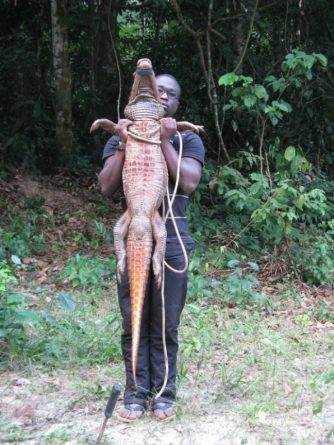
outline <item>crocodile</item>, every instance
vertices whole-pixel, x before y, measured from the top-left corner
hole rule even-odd
[[[129,101],[124,110],[124,115],[129,121],[124,164],[122,174],[123,189],[127,205],[127,209],[115,225],[114,230],[114,241],[117,260],[117,278],[120,283],[127,267],[130,286],[132,339],[132,372],[135,385],[136,385],[136,372],[143,304],[151,263],[157,286],[161,287],[163,266],[167,235],[164,222],[159,212],[168,184],[168,172],[166,162],[161,149],[159,120],[164,116],[165,110],[161,104],[151,60],[143,58],[138,60],[131,91]],[[91,132],[101,128],[113,135],[116,131],[116,124],[108,119],[97,119],[91,126]],[[176,127],[180,132],[189,129],[198,133],[203,128],[186,122],[179,122]],[[153,240],[155,244],[153,253]]]

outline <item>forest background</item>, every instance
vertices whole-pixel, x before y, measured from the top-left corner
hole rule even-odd
[[[267,254],[287,258],[293,271],[314,285],[333,281],[333,261],[331,253],[333,229],[333,106],[333,56],[332,33],[333,7],[329,1],[221,1],[127,1],[103,1],[52,2],[40,1],[3,1],[1,7],[1,112],[1,173],[5,178],[8,164],[18,166],[35,174],[53,174],[58,167],[72,168],[87,176],[99,168],[102,148],[106,140],[105,134],[91,136],[88,129],[95,118],[105,116],[114,120],[121,115],[128,98],[135,64],[138,57],[151,57],[157,73],[170,72],[180,81],[183,93],[178,118],[204,125],[207,162],[202,185],[195,197],[197,205],[192,214],[199,223],[198,212],[210,217],[210,225],[221,245],[237,243],[245,255],[257,256]]]
[[[190,262],[188,300],[184,323],[181,378],[188,378],[215,358],[212,328],[218,325],[221,335],[229,336],[220,314],[249,327],[233,335],[248,335],[276,314],[277,321],[289,314],[299,342],[318,323],[328,328],[323,371],[315,371],[317,386],[309,396],[312,416],[325,411],[327,385],[333,385],[333,350],[327,348],[333,338],[334,228],[334,106],[334,6],[332,0],[77,0],[2,0],[0,6],[0,108],[2,116],[0,131],[0,355],[5,372],[34,366],[71,367],[120,363],[119,340],[110,341],[105,329],[116,333],[120,330],[117,305],[113,302],[110,311],[110,293],[115,293],[115,262],[110,228],[121,213],[118,201],[102,197],[95,181],[101,166],[101,153],[108,136],[101,131],[91,136],[88,129],[96,118],[105,117],[117,122],[127,102],[137,59],[149,56],[157,73],[172,73],[182,85],[181,103],[176,118],[205,126],[206,161],[200,186],[192,197],[188,216],[196,246]],[[239,356],[238,363],[229,368],[232,351],[221,367],[221,383],[232,399],[239,390],[243,404],[250,391],[245,375],[252,372]],[[242,408],[247,419],[264,419],[263,413],[275,412],[261,391]],[[285,357],[280,342],[290,328],[286,322],[279,341],[268,334],[262,345],[276,355],[274,371],[269,365],[266,372],[278,372],[278,355]],[[109,386],[103,379],[91,394],[97,398],[107,393]],[[31,434],[8,426],[3,428],[8,437]],[[323,437],[334,437],[334,426],[328,425]],[[91,401],[86,390],[83,401]]]

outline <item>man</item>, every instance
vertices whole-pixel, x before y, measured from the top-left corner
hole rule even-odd
[[[118,297],[123,320],[122,349],[126,373],[126,384],[124,396],[124,407],[119,414],[122,418],[129,421],[140,418],[144,413],[148,399],[152,396],[152,412],[158,420],[165,420],[175,416],[176,378],[176,363],[178,347],[178,329],[181,313],[185,303],[187,283],[187,272],[178,274],[166,268],[164,293],[165,297],[166,339],[169,367],[167,386],[159,400],[153,397],[163,386],[165,371],[165,362],[162,339],[161,290],[157,288],[152,271],[149,278],[143,309],[137,367],[137,389],[133,381],[131,363],[131,307],[129,283],[127,275],[122,278],[122,282],[118,286]],[[192,241],[188,228],[186,217],[186,210],[190,195],[199,184],[204,158],[204,147],[200,137],[191,131],[182,132],[183,147],[178,190],[173,207],[174,214],[184,244],[188,253],[192,250]],[[177,171],[179,142],[176,132],[176,122],[172,117],[177,110],[181,91],[180,85],[174,77],[168,74],[156,76],[157,85],[162,104],[165,110],[165,117],[160,120],[161,130],[161,148],[167,164],[169,179],[169,190],[172,194]],[[98,178],[102,193],[110,196],[122,185],[122,172],[125,156],[124,150],[127,139],[127,119],[120,119],[116,128],[118,136],[111,137],[105,146],[103,154],[104,166]],[[180,270],[184,269],[184,257],[170,217],[166,221],[167,239],[165,260],[175,269]]]

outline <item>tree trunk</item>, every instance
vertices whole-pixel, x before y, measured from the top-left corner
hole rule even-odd
[[[236,19],[236,21],[233,39],[233,49],[234,54],[231,71],[238,65],[241,58],[242,53],[245,42],[244,29],[245,23],[245,19],[241,14],[242,10],[239,0],[234,3],[235,10],[234,8],[234,14],[240,14],[240,17]],[[236,71],[237,75],[242,73],[242,62]]]
[[[71,92],[71,74],[69,61],[68,38],[68,27],[67,23],[68,11],[68,0],[51,0],[52,43],[53,55],[54,80],[55,102],[56,124],[56,141],[58,149],[58,164],[65,165],[70,159],[72,154],[73,140],[72,127]]]

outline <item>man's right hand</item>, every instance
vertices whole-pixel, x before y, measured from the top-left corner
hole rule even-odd
[[[131,120],[127,119],[120,119],[116,125],[115,129],[115,133],[119,136],[120,140],[120,142],[125,143],[127,142],[128,135],[127,128],[133,123]]]

